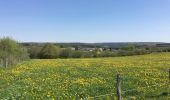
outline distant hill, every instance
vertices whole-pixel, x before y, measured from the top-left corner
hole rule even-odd
[[[155,45],[158,47],[170,47],[170,43],[160,43]]]
[[[113,43],[115,42],[111,43],[95,43],[94,45],[108,48],[119,48],[127,45],[131,45],[142,46],[155,46],[160,43],[152,42],[121,42]]]
[[[131,45],[142,46],[157,46],[161,44],[162,45],[164,45],[168,43],[154,42],[110,42],[108,43],[53,43],[53,44],[63,47],[73,47],[88,48],[120,48],[127,45]],[[21,43],[22,45],[27,46],[42,46],[46,43],[27,42],[23,43]]]

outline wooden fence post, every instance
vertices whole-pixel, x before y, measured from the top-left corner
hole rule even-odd
[[[169,84],[170,82],[170,68],[169,70]]]
[[[117,74],[116,79],[117,84],[116,82],[117,91],[117,96],[118,100],[121,100],[121,87],[120,74]]]

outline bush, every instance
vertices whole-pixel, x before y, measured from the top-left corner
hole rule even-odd
[[[64,48],[60,50],[59,57],[62,58],[70,58],[72,55],[72,50],[69,48]]]
[[[1,62],[0,66],[1,65],[5,67],[15,64],[21,61],[25,60],[29,58],[28,55],[27,50],[20,45],[14,40],[10,38],[6,37],[8,38],[4,38],[0,39],[0,64]]]
[[[39,55],[42,48],[42,47],[35,46],[31,46],[28,48],[28,52],[31,59],[39,58],[40,55]]]
[[[59,57],[59,47],[58,49],[55,45],[48,43],[44,45],[40,51],[38,55],[40,57],[38,58],[45,59],[54,59]]]
[[[83,56],[83,52],[81,51],[72,51],[72,53],[71,57],[74,58],[81,58]]]

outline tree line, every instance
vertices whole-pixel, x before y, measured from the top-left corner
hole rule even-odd
[[[102,51],[101,48],[95,48],[95,49],[91,51],[85,50],[76,50],[78,49],[72,50],[72,48],[70,47],[64,47],[64,48],[58,45],[58,46],[51,43],[47,43],[42,46],[29,46],[28,49],[28,53],[30,54],[30,58],[37,59],[48,59],[65,58],[83,58],[106,57],[110,57],[125,56],[140,55],[147,54],[155,52],[169,52],[170,50],[170,48],[166,48],[152,47],[144,47],[132,45],[127,45],[117,49],[106,48],[102,48]]]
[[[5,67],[10,66],[22,61],[29,59],[29,58],[34,59],[47,59],[66,58],[83,58],[102,57],[110,57],[125,56],[140,55],[147,54],[155,52],[170,52],[170,48],[168,47],[164,47],[146,46],[128,45],[124,46],[120,48],[115,49],[109,48],[100,48],[96,47],[96,48],[90,51],[86,50],[77,50],[79,49],[72,50],[72,47],[66,46],[68,47],[63,47],[59,45],[57,45],[50,43],[46,43],[42,45],[34,45],[24,46],[16,41],[10,38],[6,37],[7,38],[0,38],[0,66],[4,66]]]

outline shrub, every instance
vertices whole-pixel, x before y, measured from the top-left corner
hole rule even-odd
[[[0,64],[1,62],[0,66],[1,65],[5,67],[15,64],[21,61],[25,60],[29,58],[28,55],[27,50],[20,45],[14,40],[8,37],[0,39]]]
[[[48,43],[44,45],[40,51],[39,56],[39,58],[44,59],[53,59],[58,58],[59,54],[59,48],[58,48],[54,45],[50,43]]]

